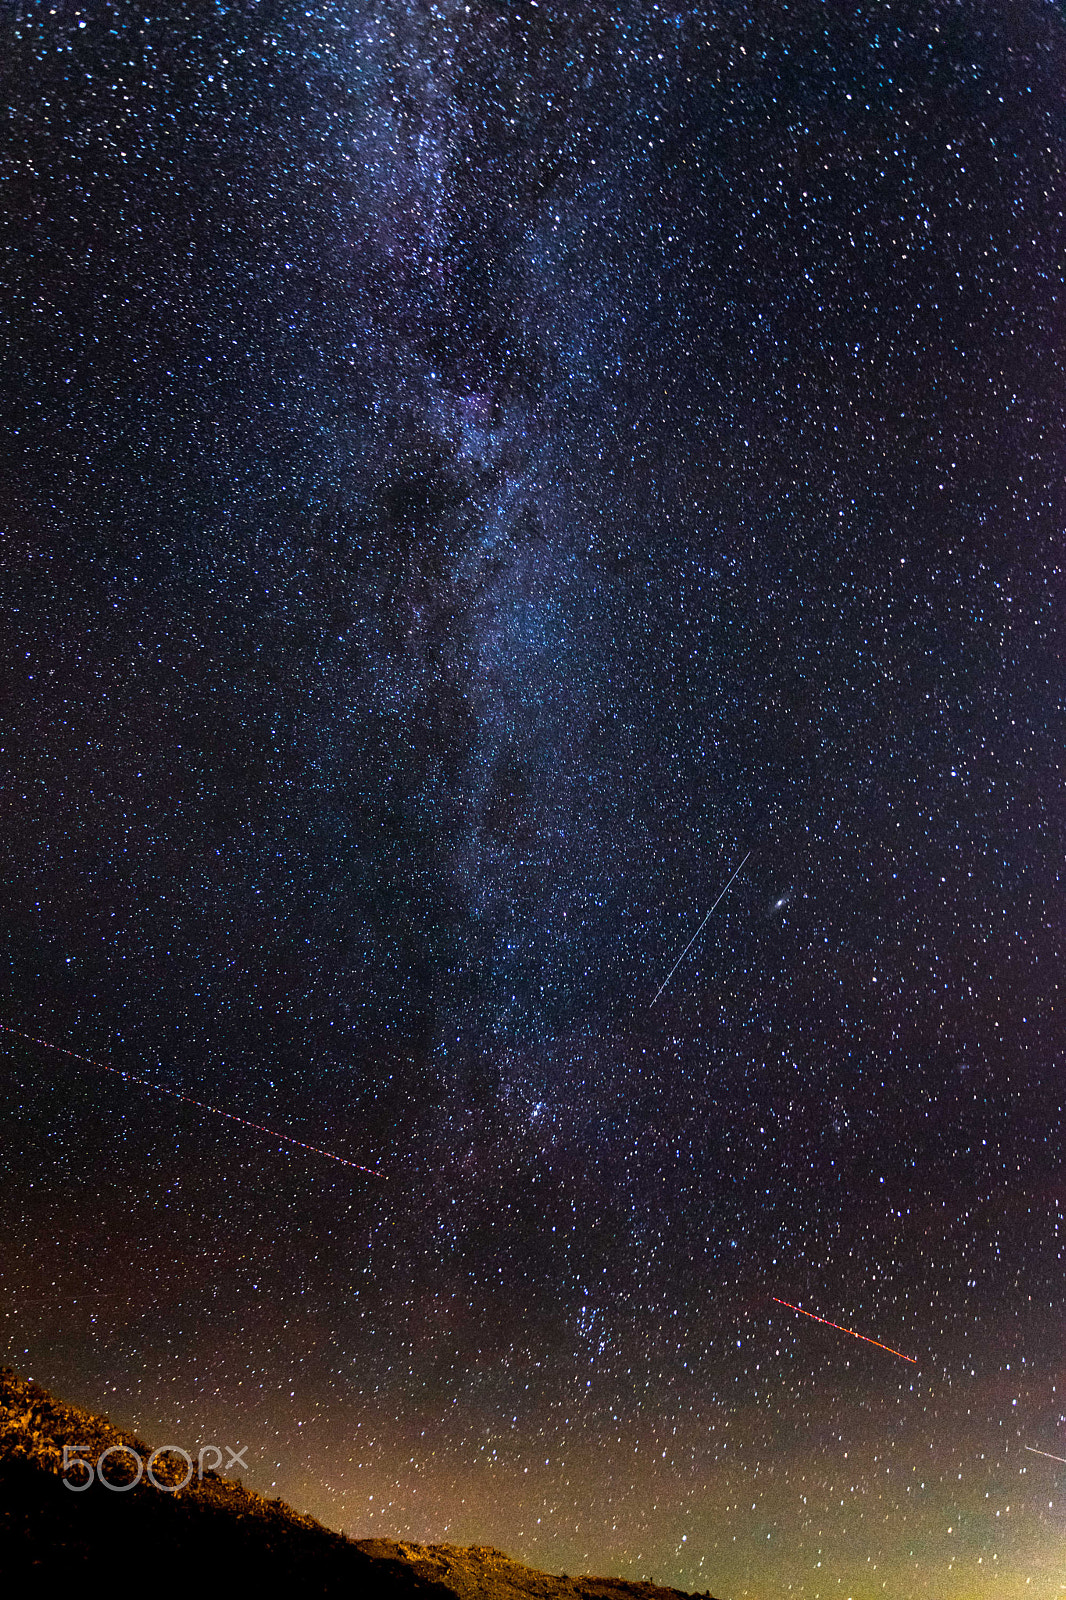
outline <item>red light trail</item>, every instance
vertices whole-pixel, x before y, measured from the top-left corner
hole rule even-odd
[[[772,1297],[774,1302],[823,1324],[882,1349],[912,1364],[917,1364],[917,1359],[906,1355],[882,1342],[842,1326],[776,1297]]]
[[[222,1109],[201,1102],[179,1092],[154,1083],[136,1075],[36,1037],[28,1035],[1,1023],[0,1030],[24,1041],[114,1074],[123,1080],[217,1116],[226,1118],[269,1137],[385,1181],[385,1174],[350,1161],[336,1154],[291,1137]]]

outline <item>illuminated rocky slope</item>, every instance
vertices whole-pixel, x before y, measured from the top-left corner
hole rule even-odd
[[[0,1573],[34,1583],[89,1576],[115,1581],[240,1582],[242,1594],[255,1589],[313,1595],[369,1596],[389,1600],[415,1595],[447,1600],[667,1600],[680,1592],[610,1578],[551,1576],[518,1564],[499,1551],[483,1547],[422,1546],[384,1540],[351,1541],[277,1500],[270,1501],[211,1470],[175,1492],[166,1492],[186,1474],[181,1459],[156,1459],[152,1469],[163,1491],[140,1479],[132,1452],[147,1464],[152,1448],[103,1419],[56,1400],[44,1390],[6,1370],[0,1373]],[[80,1454],[94,1464],[106,1450],[108,1478],[122,1493],[93,1482],[84,1492],[65,1488],[63,1475],[77,1481],[78,1473],[64,1470],[64,1446],[80,1447]]]

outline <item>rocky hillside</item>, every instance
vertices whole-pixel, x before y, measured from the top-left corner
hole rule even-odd
[[[278,1500],[267,1500],[212,1470],[174,1492],[164,1492],[137,1476],[137,1461],[148,1463],[152,1448],[104,1419],[54,1400],[44,1389],[0,1369],[0,1572],[27,1585],[24,1592],[49,1593],[57,1579],[98,1578],[111,1582],[240,1584],[239,1592],[291,1593],[295,1596],[365,1596],[370,1600],[639,1600],[684,1600],[679,1591],[611,1578],[553,1576],[525,1567],[488,1547],[423,1546],[384,1540],[349,1541]],[[79,1493],[64,1487],[63,1476],[79,1482],[76,1470],[63,1470],[65,1445],[95,1464],[105,1451],[108,1481],[125,1488],[120,1494],[95,1482]],[[169,1487],[182,1481],[188,1469],[180,1457],[157,1459],[152,1466],[158,1482]]]
[[[492,1547],[477,1546],[465,1548],[444,1545],[424,1546],[384,1540],[357,1540],[356,1547],[372,1558],[391,1563],[400,1562],[437,1595],[446,1594],[456,1600],[686,1600],[682,1592],[648,1583],[590,1576],[551,1575],[523,1566]],[[709,1595],[696,1600],[713,1600]]]

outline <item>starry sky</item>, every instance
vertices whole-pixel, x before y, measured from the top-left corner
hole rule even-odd
[[[0,0],[4,157],[0,586],[5,613],[0,1023],[92,1061],[1,1036],[0,1358],[63,1396],[161,1440],[249,1445],[247,1482],[353,1534],[492,1544],[547,1570],[640,1576],[733,1600],[1009,1600],[1064,1592],[1065,1451],[1063,598],[1066,16],[1046,0],[797,0],[693,6],[583,0],[184,0]],[[369,1176],[198,1108],[193,1099],[378,1171]],[[654,995],[741,860],[745,862],[658,1000]],[[910,1361],[795,1313],[782,1299],[886,1344]]]

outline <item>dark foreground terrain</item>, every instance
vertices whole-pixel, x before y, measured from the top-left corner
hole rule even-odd
[[[21,1580],[27,1593],[48,1592],[59,1578],[134,1579],[144,1583],[240,1584],[235,1593],[290,1591],[299,1596],[435,1597],[439,1600],[651,1600],[670,1600],[681,1592],[645,1583],[593,1577],[551,1576],[520,1565],[498,1551],[483,1547],[422,1546],[383,1540],[351,1541],[277,1500],[269,1501],[210,1470],[175,1493],[163,1492],[142,1480],[119,1494],[94,1482],[81,1493],[64,1487],[63,1476],[78,1480],[78,1473],[64,1471],[64,1446],[78,1446],[91,1463],[111,1446],[125,1445],[147,1463],[152,1448],[103,1419],[55,1400],[44,1389],[0,1369],[0,1573],[6,1580]],[[114,1450],[107,1460],[108,1478],[119,1486],[136,1476],[136,1462],[125,1450]],[[185,1463],[177,1457],[157,1461],[153,1469],[160,1483],[175,1484],[185,1475]]]

